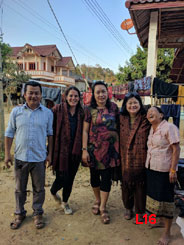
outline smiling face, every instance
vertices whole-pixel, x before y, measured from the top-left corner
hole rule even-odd
[[[24,93],[24,97],[29,108],[33,109],[32,110],[36,109],[39,105],[42,97],[41,91],[39,86],[34,86],[28,85],[26,89],[26,92]]]
[[[131,116],[135,116],[139,111],[141,107],[139,101],[134,97],[133,97],[129,99],[128,100],[126,104],[126,108],[128,112],[130,115]]]
[[[106,87],[103,85],[96,85],[94,91],[94,97],[98,106],[105,106],[108,98],[108,93]]]
[[[79,96],[78,92],[75,90],[71,89],[66,97],[66,99],[70,107],[76,107],[80,99]]]
[[[158,111],[155,107],[151,107],[148,111],[147,113],[147,117],[148,121],[152,124],[158,124],[162,121],[163,117],[163,114]]]

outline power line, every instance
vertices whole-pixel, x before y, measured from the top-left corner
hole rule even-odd
[[[77,60],[75,55],[68,41],[62,28],[59,22],[53,9],[49,1],[50,0],[47,0],[48,3],[51,10],[58,25],[60,30],[61,31],[63,36],[64,36],[65,41],[66,41],[71,52],[75,60],[77,65],[79,65],[78,61]],[[83,77],[87,87],[88,89],[89,85],[86,79],[85,78],[85,77],[80,67],[81,66],[78,66],[80,72],[82,76]]]
[[[37,12],[28,5],[24,3],[24,5],[21,1],[21,3],[17,0],[13,0],[13,2],[16,2],[22,8],[28,12],[29,12],[29,14],[35,17],[40,21],[46,25],[52,28],[52,29],[54,28],[57,33],[60,33],[57,27],[44,18]],[[105,61],[96,55],[95,55],[88,50],[86,50],[86,48],[80,44],[74,39],[70,37],[68,38],[72,40],[72,41],[76,43],[76,44],[79,48],[79,49],[75,47],[74,49],[78,52],[87,57],[89,57],[97,63],[99,62],[97,61],[96,60],[102,60],[100,61],[110,67],[112,67],[113,66],[109,64]],[[46,32],[52,33],[39,25],[23,15],[22,13],[20,14],[17,10],[13,10],[13,8],[8,5],[5,5],[8,7],[13,11],[19,15],[23,18],[28,20],[28,21],[33,23],[33,24],[37,26],[43,30],[48,31]],[[63,42],[64,42],[65,46],[66,45],[63,39],[60,39],[60,38],[56,36],[56,38]],[[116,69],[115,66],[114,69]]]
[[[102,15],[112,29],[115,34],[116,32],[116,34],[120,41],[124,43],[128,49],[132,52],[131,46],[130,48],[128,44],[129,43],[127,43],[119,32],[109,18],[102,8],[96,0],[92,0],[92,1],[98,10]]]
[[[107,21],[107,15],[101,11],[97,4],[97,2],[95,3],[91,1],[87,0],[83,0],[83,3],[87,6],[88,10],[89,8],[91,13],[92,11],[97,18],[105,27],[108,31],[113,37],[123,50],[123,51],[127,51],[125,52],[130,53],[130,49],[122,40],[122,36],[120,39],[119,35],[121,34],[117,34],[117,30],[114,29],[112,22],[110,25],[110,20]]]

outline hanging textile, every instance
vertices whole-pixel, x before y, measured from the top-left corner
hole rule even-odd
[[[113,86],[112,89],[113,96],[117,99],[120,100],[124,99],[126,93],[127,95],[128,91],[128,83],[124,84],[122,84],[117,86]]]
[[[163,112],[166,120],[168,121],[169,117],[172,117],[173,118],[173,122],[179,129],[180,121],[180,116],[181,106],[179,105],[172,104],[168,105],[164,104],[165,105],[161,105],[161,109]]]
[[[151,77],[149,76],[150,77],[145,77],[141,79],[135,80],[134,83],[134,91],[138,92],[140,96],[149,96],[151,92]]]
[[[178,85],[175,85],[171,83],[167,83],[157,78],[154,78],[153,85],[153,97],[155,97],[155,95],[158,99],[163,98],[172,98],[172,100],[176,102],[177,101],[178,91]]]
[[[184,105],[184,86],[180,85],[179,86],[178,93],[178,97],[176,103],[176,104],[180,105]]]
[[[92,92],[84,92],[83,95],[83,101],[84,105],[88,105],[89,106],[91,102]]]

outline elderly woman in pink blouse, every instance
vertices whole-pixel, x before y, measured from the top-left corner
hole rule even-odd
[[[159,245],[167,245],[170,240],[170,231],[172,223],[174,208],[174,184],[177,179],[177,165],[179,158],[180,149],[179,144],[179,131],[177,127],[173,124],[169,123],[164,119],[164,115],[162,111],[159,107],[154,106],[149,109],[147,114],[147,118],[152,125],[148,139],[148,148],[146,164],[147,172],[147,188],[146,211],[150,214],[154,214],[158,217],[162,217],[162,221],[164,225],[164,231],[161,237],[158,242]]]

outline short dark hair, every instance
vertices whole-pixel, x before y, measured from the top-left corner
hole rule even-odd
[[[79,101],[77,105],[77,109],[80,108],[82,108],[80,100],[81,100],[81,96],[80,92],[78,88],[74,86],[71,86],[67,88],[65,92],[65,99],[68,106],[69,106],[68,102],[67,102],[66,98],[71,90],[74,90],[78,93],[79,97]]]
[[[39,87],[40,89],[41,94],[42,92],[42,88],[40,83],[33,81],[27,81],[29,82],[25,83],[24,92],[25,94],[27,90],[27,86]]]
[[[163,116],[162,120],[166,119],[165,118],[165,117],[164,113],[160,107],[156,106],[151,106],[155,108],[156,108],[157,111],[161,114],[163,114]]]
[[[92,89],[92,96],[90,105],[92,108],[96,108],[97,106],[97,105],[94,95],[95,88],[97,85],[101,85],[105,86],[105,87],[108,93],[108,88],[106,83],[104,81],[98,80],[100,81],[97,81],[93,84]],[[106,103],[106,106],[109,110],[111,103],[109,98],[108,96]]]
[[[146,111],[143,105],[140,95],[136,92],[130,92],[126,94],[122,105],[121,112],[122,115],[129,115],[129,114],[126,108],[126,105],[129,99],[134,98],[138,100],[140,105],[140,109],[138,113],[141,113],[142,115],[146,114]]]

